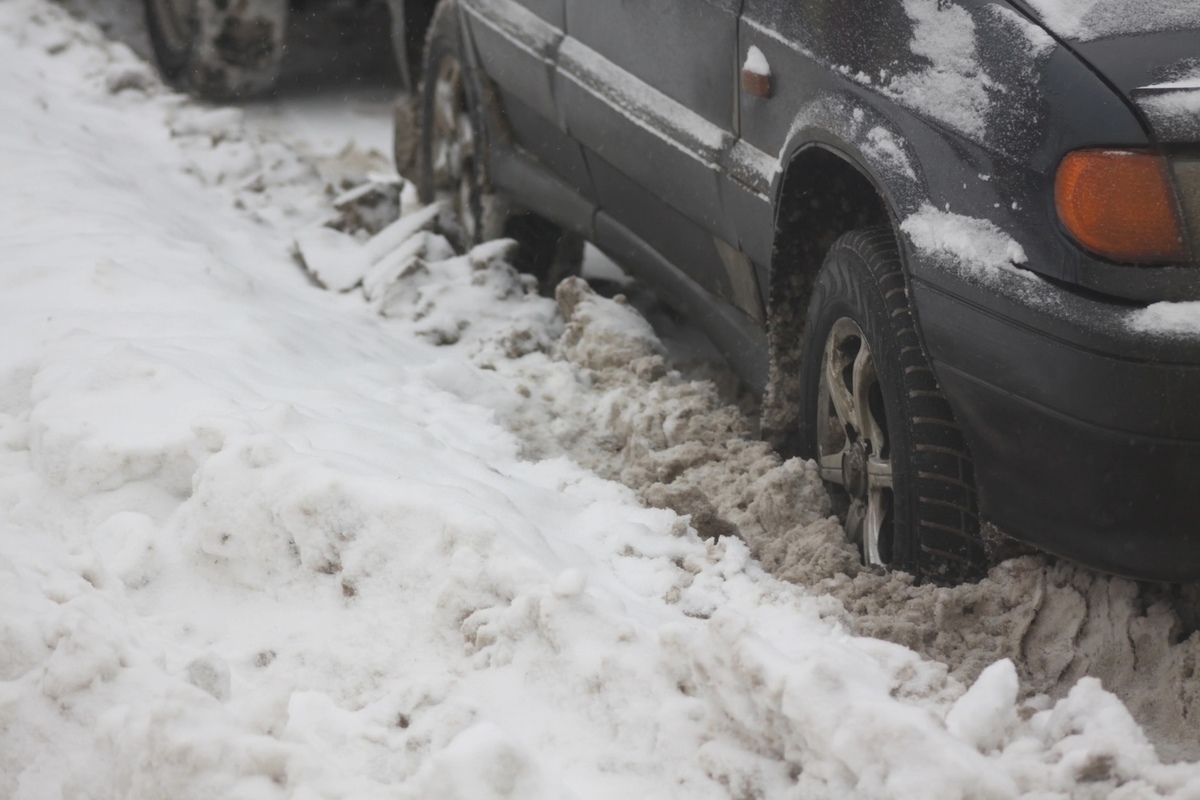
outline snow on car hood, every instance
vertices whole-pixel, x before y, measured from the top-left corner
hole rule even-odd
[[[1192,29],[1200,26],[1200,5],[1193,0],[1156,0],[1149,2],[1142,0],[1025,0],[1025,2],[1052,32],[1063,38],[1079,42],[1130,34]]]

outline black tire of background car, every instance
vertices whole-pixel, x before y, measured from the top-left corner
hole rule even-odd
[[[227,101],[264,93],[272,88],[278,76],[282,60],[288,7],[288,0],[145,0],[147,26],[157,62],[165,79],[173,85],[198,97],[214,101]]]
[[[486,176],[490,129],[485,123],[485,115],[494,110],[488,105],[495,102],[495,93],[487,91],[463,60],[456,0],[441,0],[436,7],[428,30],[422,71],[418,153],[418,190],[423,203],[433,202],[440,191],[456,191],[455,187],[439,186],[433,157],[438,133],[436,120],[437,86],[448,64],[455,63],[460,77],[457,100],[472,125],[473,147],[464,165],[464,176],[470,183],[468,192],[460,192],[456,210],[462,216],[469,240],[467,246],[501,236],[516,239],[518,246],[514,261],[517,268],[536,277],[543,292],[550,295],[559,281],[579,272],[582,263],[584,242],[582,238],[533,213],[510,209],[507,200],[493,194]],[[413,122],[409,114],[397,114],[397,121]],[[397,131],[397,153],[402,150]]]
[[[908,298],[901,258],[892,229],[883,225],[845,234],[832,245],[813,288],[803,335],[802,377],[805,397],[800,436],[805,455],[818,459],[818,412],[826,349],[836,322],[848,317],[861,331],[873,357],[878,383],[877,401],[882,405],[892,485],[888,522],[878,534],[883,563],[890,568],[910,572],[919,579],[946,585],[979,579],[986,573],[987,559],[979,531],[972,462],[960,430],[925,355]],[[835,497],[849,498],[844,486],[827,483]]]

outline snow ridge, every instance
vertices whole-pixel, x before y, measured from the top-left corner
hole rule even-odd
[[[45,0],[0,3],[0,41],[13,56],[1,70],[0,160],[13,182],[0,196],[0,249],[5,259],[0,377],[0,797],[379,798],[828,797],[1190,796],[1200,784],[1194,765],[1164,766],[1120,700],[1077,671],[1066,628],[1090,642],[1128,613],[1119,642],[1166,642],[1175,622],[1161,607],[1136,616],[1137,587],[1022,558],[997,567],[988,585],[941,592],[859,568],[812,464],[771,454],[712,383],[683,376],[632,302],[569,280],[551,301],[512,268],[506,242],[459,252],[439,210],[414,211],[369,241],[342,242],[362,271],[346,293],[313,287],[291,258],[292,235],[329,215],[327,176],[279,139],[257,133],[238,114],[198,108],[152,81],[107,80],[141,62]],[[1004,649],[1024,643],[1071,687],[1058,697],[1017,689]],[[913,648],[973,650],[976,666],[957,672]],[[1142,655],[1100,646],[1113,659]],[[1024,681],[1033,658],[1013,662]]]

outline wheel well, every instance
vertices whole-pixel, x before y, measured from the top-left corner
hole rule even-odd
[[[802,402],[799,362],[804,325],[812,286],[831,244],[845,233],[859,228],[891,222],[886,201],[871,179],[844,156],[822,146],[810,146],[798,152],[785,169],[777,208],[768,303],[770,366],[768,383],[763,400],[761,423],[762,435],[786,456],[798,453],[799,416]]]

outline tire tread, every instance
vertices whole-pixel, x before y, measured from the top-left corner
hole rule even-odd
[[[808,315],[820,312],[820,303],[828,297],[860,297],[874,291],[876,307],[882,303],[883,326],[894,342],[898,360],[895,372],[900,382],[899,395],[904,406],[905,436],[910,451],[912,483],[907,549],[897,547],[893,556],[894,566],[916,573],[920,579],[946,584],[975,580],[984,575],[988,560],[979,534],[980,526],[974,482],[974,466],[962,432],[941,389],[925,351],[910,298],[907,280],[893,230],[886,225],[846,233],[832,245],[814,291]],[[853,261],[864,268],[869,279],[865,281],[852,275]]]

